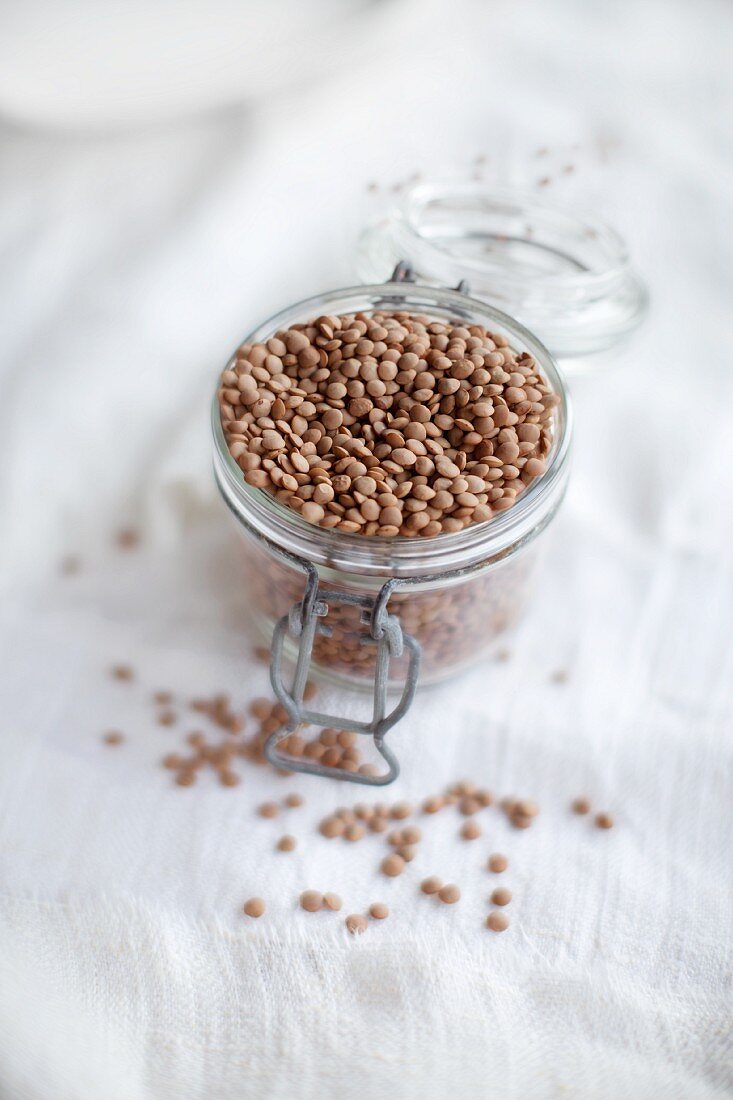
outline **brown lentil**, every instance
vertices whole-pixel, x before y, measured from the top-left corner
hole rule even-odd
[[[397,820],[401,820],[411,815],[413,811],[412,806],[406,802],[399,802],[394,804],[391,810],[391,817]]]
[[[473,840],[479,838],[482,834],[481,828],[476,821],[466,821],[460,829],[460,836],[465,840]]]
[[[580,815],[584,815],[590,812],[591,804],[587,798],[583,797],[578,797],[571,804],[571,809],[573,813]]]
[[[118,731],[109,731],[103,735],[102,739],[104,743],[111,746],[115,746],[121,744],[124,740],[124,735]]]
[[[604,812],[600,812],[595,817],[595,824],[598,828],[605,829],[609,829],[613,827],[614,823],[614,818],[610,813]]]
[[[119,548],[127,550],[133,549],[137,547],[142,539],[140,533],[136,528],[123,528],[117,531],[115,536],[115,540]]]
[[[506,906],[511,901],[512,897],[511,891],[505,887],[498,887],[492,891],[490,900],[493,905]]]
[[[131,666],[121,664],[114,666],[111,670],[111,674],[113,678],[122,681],[131,681],[134,677],[134,672]]]
[[[323,902],[326,908],[332,911],[339,911],[342,907],[342,901],[340,897],[334,893],[328,892],[323,895]]]
[[[460,890],[455,884],[447,884],[438,890],[438,896],[441,901],[446,904],[456,904],[460,899]]]
[[[395,877],[401,874],[405,868],[405,861],[403,857],[396,853],[387,856],[382,860],[381,867],[382,872],[389,877]]]
[[[430,876],[421,881],[421,891],[428,895],[436,894],[441,889],[443,884],[441,879],[437,876]]]
[[[291,835],[287,834],[280,838],[277,844],[277,850],[284,852],[291,852],[297,847],[297,839]]]
[[[313,890],[306,890],[300,896],[300,905],[305,911],[313,913],[321,910],[324,903],[324,898],[322,894]]]
[[[367,930],[368,922],[366,918],[362,915],[353,914],[346,917],[345,924],[348,931],[351,935],[361,935]]]
[[[502,873],[508,868],[508,861],[507,857],[498,853],[490,855],[487,865],[488,870],[494,873]]]
[[[389,915],[389,908],[383,903],[372,903],[369,908],[369,914],[373,919],[380,920],[386,919]]]
[[[528,817],[536,817],[539,813],[539,806],[533,800],[523,799],[515,802],[512,813]]]
[[[279,815],[279,808],[277,803],[271,801],[263,803],[259,806],[257,811],[259,815],[264,818],[273,818]]]
[[[264,914],[266,907],[264,900],[258,897],[254,897],[244,903],[243,910],[246,915],[253,918],[259,918]]]
[[[331,816],[323,820],[319,826],[319,830],[322,835],[330,839],[343,835],[346,826],[341,819],[335,816]]]
[[[503,912],[493,911],[487,916],[486,923],[487,928],[495,932],[501,932],[505,930],[509,927],[509,919]]]
[[[301,795],[297,793],[294,793],[287,795],[284,801],[285,806],[292,808],[296,808],[302,806],[304,801]]]

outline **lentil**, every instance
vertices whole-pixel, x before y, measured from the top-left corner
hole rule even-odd
[[[395,877],[401,874],[405,868],[405,861],[403,857],[396,853],[394,853],[385,857],[381,864],[381,869],[384,874],[390,877]]]
[[[248,900],[244,905],[243,910],[246,915],[253,918],[258,918],[262,916],[267,908],[263,898],[255,897]]]
[[[460,832],[461,837],[465,840],[473,840],[479,838],[482,834],[481,827],[474,821],[467,821],[462,825]]]
[[[491,894],[491,901],[492,905],[505,906],[511,901],[512,897],[511,891],[505,887],[497,887]]]
[[[583,797],[578,797],[571,804],[571,809],[573,813],[580,815],[584,815],[590,812],[591,804],[587,798]]]
[[[131,681],[134,677],[134,672],[131,666],[121,664],[114,666],[111,670],[111,674],[113,678],[122,681]]]
[[[487,928],[495,932],[501,932],[505,930],[509,927],[509,919],[503,912],[493,911],[487,916],[486,923]]]
[[[386,904],[380,903],[372,903],[369,908],[369,914],[373,919],[380,920],[386,919],[389,915],[389,910]]]
[[[487,866],[490,871],[494,873],[502,873],[508,868],[508,861],[507,857],[498,853],[494,854],[490,855]]]
[[[459,888],[453,884],[447,884],[439,889],[438,896],[441,901],[446,904],[454,904],[458,902],[461,896]]]
[[[428,895],[437,894],[442,887],[442,880],[436,876],[429,876],[421,882],[421,891]]]
[[[337,894],[329,892],[323,895],[323,902],[326,908],[332,911],[339,911],[342,907],[342,900]]]
[[[124,740],[124,735],[118,731],[109,731],[103,735],[102,739],[105,744],[112,746],[121,744]]]
[[[345,924],[348,931],[351,935],[361,935],[367,930],[368,922],[366,918],[361,915],[353,914],[346,917]]]
[[[413,810],[410,804],[406,802],[398,802],[392,807],[391,814],[392,818],[398,820],[404,819],[412,814]]]
[[[324,898],[322,894],[313,890],[306,890],[300,896],[300,905],[305,911],[313,913],[321,910],[324,903]]]
[[[614,823],[614,818],[610,813],[604,812],[600,812],[595,817],[595,823],[598,828],[605,829],[609,829],[613,827]]]
[[[297,847],[297,839],[291,835],[287,834],[280,838],[277,844],[277,850],[284,852],[291,852]]]
[[[319,826],[319,830],[322,835],[330,839],[343,835],[346,826],[342,820],[334,815],[323,820]]]
[[[133,528],[123,528],[118,531],[115,536],[115,540],[119,548],[127,550],[136,548],[139,545],[141,538],[139,531]]]

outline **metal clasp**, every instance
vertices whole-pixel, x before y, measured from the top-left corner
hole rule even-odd
[[[416,274],[410,262],[405,260],[401,260],[396,264],[389,281],[393,283],[417,283]],[[466,279],[461,279],[454,289],[456,292],[470,297],[470,285]]]
[[[268,737],[263,750],[269,761],[278,767],[316,775],[377,786],[390,784],[400,774],[397,759],[384,742],[385,735],[404,715],[413,701],[419,673],[420,647],[415,638],[403,632],[398,617],[387,613],[387,604],[399,581],[392,578],[382,586],[376,598],[319,587],[319,575],[314,565],[302,561],[308,575],[303,599],[277,622],[272,638],[270,675],[273,691],[288,713],[288,721]],[[343,604],[361,608],[361,624],[369,629],[359,634],[360,645],[376,645],[376,659],[372,717],[369,722],[318,712],[304,706],[304,692],[308,677],[316,635],[331,636],[331,628],[323,622],[332,604]],[[372,736],[375,747],[388,766],[386,774],[377,777],[325,766],[314,760],[292,757],[278,750],[278,744],[302,723],[323,727],[332,727]],[[400,656],[407,652],[408,666],[400,701],[386,714],[390,661]],[[299,640],[295,672],[291,690],[285,687],[282,674],[283,646],[288,633]]]

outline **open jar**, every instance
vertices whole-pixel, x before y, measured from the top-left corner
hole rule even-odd
[[[553,436],[544,474],[529,485],[512,506],[486,522],[427,538],[375,537],[317,527],[267,493],[248,485],[227,447],[216,394],[212,414],[217,484],[243,535],[243,580],[254,619],[272,650],[272,685],[289,718],[269,740],[266,755],[279,766],[379,785],[392,781],[399,768],[384,742],[386,732],[407,710],[417,685],[451,677],[467,665],[487,655],[519,617],[528,598],[540,536],[557,511],[567,484],[571,430],[567,389],[551,354],[527,329],[507,315],[463,293],[404,281],[406,269],[397,267],[396,281],[339,290],[300,302],[275,315],[246,337],[245,344],[262,343],[293,324],[305,323],[320,315],[393,310],[480,325],[503,335],[514,350],[533,356],[556,399],[552,414]],[[308,759],[294,761],[277,747],[302,722],[370,734],[388,766],[384,774],[345,772]],[[323,677],[344,687],[372,690],[375,699],[370,722],[308,710],[303,699],[308,677]],[[288,659],[296,666],[291,686],[285,685],[283,665]],[[396,706],[387,712],[388,690],[402,691]]]

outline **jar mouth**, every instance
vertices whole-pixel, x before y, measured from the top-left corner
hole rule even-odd
[[[386,308],[447,318],[459,318],[503,332],[513,348],[531,353],[560,401],[553,414],[553,439],[545,471],[517,499],[513,506],[483,523],[471,525],[461,531],[425,537],[363,535],[321,528],[307,521],[266,492],[248,485],[238,464],[229,453],[221,422],[217,383],[212,402],[215,477],[225,501],[241,522],[279,548],[319,565],[352,574],[370,576],[428,576],[465,569],[497,559],[536,535],[552,516],[565,491],[569,463],[572,415],[566,384],[552,356],[536,337],[511,317],[485,303],[454,291],[407,283],[384,283],[346,288],[305,299],[272,316],[245,337],[240,343],[266,342],[276,331],[325,313],[371,312]],[[234,364],[235,352],[226,365]]]
[[[473,297],[488,300],[526,324],[558,358],[571,358],[604,350],[621,340],[639,324],[648,310],[647,290],[632,266],[626,246],[620,235],[595,215],[540,198],[533,192],[492,188],[477,182],[419,184],[406,191],[389,213],[367,229],[361,240],[361,275],[370,280],[384,276],[400,258],[409,261],[420,279],[430,283],[455,284],[467,279]]]

